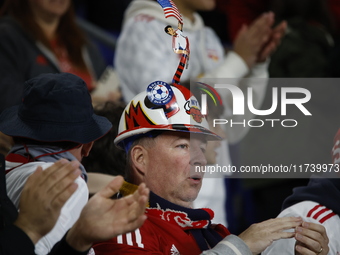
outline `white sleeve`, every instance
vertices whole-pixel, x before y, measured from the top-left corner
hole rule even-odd
[[[248,66],[246,64],[242,58],[236,53],[233,51],[229,51],[224,57],[224,58],[221,64],[216,68],[210,71],[204,75],[204,78],[240,78],[244,77],[248,74],[249,70]]]
[[[145,90],[150,83],[157,80],[161,80],[167,82],[171,82],[179,62],[178,58],[174,56],[172,45],[172,38],[164,32],[164,24],[155,20],[135,21],[135,18],[131,18],[125,25],[119,38],[117,44],[115,62],[115,66],[119,77],[124,98],[126,102],[130,101],[135,95]]]
[[[340,219],[338,215],[334,215],[333,217],[329,218],[325,221],[318,221],[331,212],[328,210],[320,214],[325,207],[323,206],[316,210],[312,209],[319,204],[311,201],[303,201],[287,208],[278,215],[278,217],[302,217],[303,221],[310,222],[323,225],[325,227],[329,241],[329,254],[335,255],[340,253],[340,243],[339,239],[340,231]],[[296,240],[293,237],[288,239],[281,239],[273,242],[262,254],[265,255],[273,255],[282,254],[293,255],[295,254],[294,249]],[[313,214],[308,215],[310,211],[313,211]],[[315,218],[314,215],[319,215]]]
[[[268,70],[269,60],[263,63],[256,64],[250,70],[244,60],[235,52],[231,50],[226,54],[224,55],[220,48],[220,43],[218,38],[214,32],[207,28],[204,31],[206,39],[206,47],[216,49],[221,60],[214,66],[207,56],[204,62],[206,71],[202,78],[225,78],[225,82],[238,86],[242,91],[245,96],[248,88],[248,87],[252,88],[253,96],[253,105],[255,109],[260,109],[264,99],[268,81]],[[255,116],[245,107],[245,115],[233,115],[232,110],[232,102],[233,102],[231,93],[226,89],[218,89],[224,104],[224,112],[221,118],[230,121],[241,123],[247,122]],[[236,143],[242,139],[249,130],[249,125],[235,125],[233,128],[226,124],[226,136],[229,143]]]
[[[281,239],[273,242],[270,246],[266,248],[267,249],[261,253],[264,255],[274,255],[278,254],[293,255],[295,254],[294,249],[296,240],[294,239],[296,238],[291,238],[287,239]],[[299,213],[295,210],[296,206],[293,206],[286,209],[279,214],[278,217],[295,217],[302,216],[303,212],[303,211]]]
[[[75,182],[77,183],[78,187],[76,191],[68,200],[62,208],[60,215],[53,229],[46,235],[41,239],[38,242],[35,246],[35,251],[37,255],[43,255],[48,254],[54,245],[56,243],[62,239],[65,234],[73,225],[79,217],[80,214],[88,199],[88,189],[85,181],[80,177],[78,177]]]
[[[242,91],[245,96],[245,100],[247,100],[247,93],[249,87],[252,91],[252,104],[255,109],[260,109],[266,94],[268,79],[268,71],[269,60],[263,63],[257,64],[250,70],[247,67],[245,63],[239,55],[232,51],[230,51],[227,55],[221,67],[226,71],[223,72],[219,71],[219,76],[215,76],[218,78],[228,78],[224,82],[237,85]],[[244,115],[233,115],[233,110],[232,101],[233,103],[232,95],[228,89],[218,89],[224,104],[224,111],[221,117],[222,118],[234,123],[245,123],[243,124],[237,124],[231,127],[231,125],[225,125],[226,135],[229,143],[237,143],[246,135],[250,128],[246,121],[254,118],[255,115],[249,111],[248,107],[245,107]]]
[[[238,81],[238,87],[242,90],[244,95],[246,95],[249,87],[252,91],[252,104],[255,109],[260,109],[265,97],[267,88],[268,80],[268,71],[269,59],[266,62],[255,65],[246,76]],[[230,93],[225,97],[226,105],[223,118],[227,119],[230,118],[235,122],[247,122],[249,120],[254,118],[256,116],[251,112],[250,112],[248,107],[245,107],[244,115],[233,115],[231,110],[232,110],[231,104]],[[229,143],[236,143],[242,139],[246,135],[250,128],[250,126],[246,123],[245,123],[244,127],[236,126],[236,128],[226,125],[227,129],[227,135]],[[245,100],[247,100],[247,96],[245,96]]]

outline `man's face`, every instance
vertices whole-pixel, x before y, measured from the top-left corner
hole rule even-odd
[[[171,27],[168,27],[167,30],[169,35],[176,35],[176,34],[175,30]]]
[[[206,147],[206,143],[202,137],[191,135],[189,133],[181,132],[165,132],[155,138],[154,146],[150,146],[147,150],[148,152],[145,177],[144,181],[151,191],[169,201],[176,204],[187,207],[191,207],[191,203],[195,200],[201,187],[203,175],[200,173],[194,173],[195,166],[202,166],[207,164],[204,153]]]

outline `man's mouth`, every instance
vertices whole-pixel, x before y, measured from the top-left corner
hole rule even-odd
[[[203,176],[199,175],[193,175],[188,178],[195,181],[197,181],[197,182],[202,180]]]

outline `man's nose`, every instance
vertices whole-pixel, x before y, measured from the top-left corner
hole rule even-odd
[[[205,155],[200,146],[193,146],[195,147],[191,150],[190,151],[190,164],[196,166],[204,166],[208,163],[207,162]]]

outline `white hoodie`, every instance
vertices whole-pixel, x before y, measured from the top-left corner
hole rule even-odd
[[[133,0],[125,13],[122,31],[118,41],[116,51],[115,64],[120,80],[125,101],[128,102],[137,94],[145,90],[147,85],[156,80],[171,82],[177,68],[179,61],[179,56],[173,52],[171,36],[165,33],[164,29],[167,24],[177,28],[178,23],[177,19],[171,17],[166,19],[162,8],[156,1],[146,0]],[[248,75],[252,77],[268,77],[267,70],[267,63],[257,65],[250,71],[247,66],[240,56],[232,51],[225,55],[223,47],[219,39],[213,30],[205,26],[200,14],[194,13],[195,20],[194,22],[183,16],[183,34],[189,38],[190,46],[190,56],[189,67],[182,72],[181,83],[200,77],[225,78],[241,78]]]

